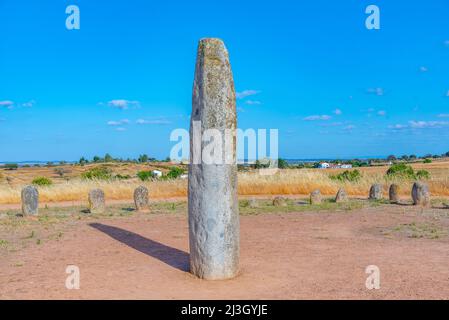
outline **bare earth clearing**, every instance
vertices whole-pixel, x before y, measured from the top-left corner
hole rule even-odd
[[[241,221],[241,273],[237,278],[225,281],[201,281],[188,273],[188,232],[185,202],[169,202],[153,203],[151,214],[136,213],[126,205],[113,205],[108,208],[107,214],[99,216],[85,214],[82,207],[52,208],[41,210],[37,219],[16,217],[17,210],[0,211],[0,299],[56,299],[193,299],[449,299],[449,209],[434,203],[433,209],[422,209],[407,205],[391,205],[380,202],[353,200],[347,204],[326,203],[319,206],[306,205],[303,200],[289,200],[288,207],[272,207],[269,201],[259,200],[259,208],[250,208],[244,200],[240,201]],[[67,290],[65,286],[67,264],[80,266],[81,290]],[[381,273],[381,290],[367,290],[365,268],[369,265],[378,265]]]

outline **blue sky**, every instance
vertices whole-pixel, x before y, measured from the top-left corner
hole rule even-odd
[[[351,0],[339,1],[257,1],[253,0],[201,1],[186,1],[26,0],[0,0],[0,161],[45,160],[71,160],[109,153],[118,157],[135,157],[142,153],[161,158],[167,157],[174,143],[169,141],[170,132],[176,128],[188,128],[196,49],[199,38],[219,37],[224,40],[230,53],[238,99],[238,127],[244,129],[279,128],[279,155],[285,158],[338,158],[368,156],[437,153],[449,152],[449,4],[448,0],[410,1]],[[365,7],[375,3],[380,9],[381,30],[368,30],[365,26]],[[79,5],[81,16],[81,30],[69,30],[65,28],[66,6]]]

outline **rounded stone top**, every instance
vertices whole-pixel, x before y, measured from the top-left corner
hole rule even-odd
[[[220,45],[223,45],[224,47],[224,41],[219,38],[203,38],[201,39],[200,40],[200,44]]]
[[[227,49],[224,43],[221,39],[217,38],[204,38],[199,41],[198,49],[198,55],[206,59],[210,59],[214,60],[217,59],[225,63],[229,58]]]

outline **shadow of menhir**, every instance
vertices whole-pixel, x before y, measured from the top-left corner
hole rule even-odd
[[[189,271],[189,254],[181,250],[174,248],[168,246],[153,240],[141,236],[135,233],[119,228],[98,223],[91,223],[90,226],[108,235],[112,238],[123,243],[132,248],[161,261],[174,268],[187,272]]]

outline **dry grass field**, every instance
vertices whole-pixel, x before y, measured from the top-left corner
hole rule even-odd
[[[86,180],[81,178],[81,174],[94,167],[102,166],[106,164],[92,164],[84,166],[77,166],[69,165],[56,167],[65,169],[67,173],[61,178],[55,171],[55,167],[29,167],[11,171],[5,170],[0,170],[0,204],[20,204],[20,193],[23,186],[31,183],[34,178],[42,176],[50,178],[54,185],[39,188],[41,202],[85,201],[89,190],[99,187],[105,191],[107,200],[131,200],[135,188],[142,184],[147,186],[153,199],[184,197],[187,193],[187,179],[181,179],[162,181],[152,181],[142,182],[136,176],[137,171],[158,169],[166,173],[172,164],[166,163],[138,164],[122,163],[110,163],[105,165],[115,174],[128,175],[132,178],[124,180]],[[394,182],[400,185],[400,194],[405,197],[409,195],[414,180],[400,179],[386,180],[384,176],[389,167],[385,166],[359,168],[363,177],[357,182],[344,182],[333,180],[328,176],[344,171],[344,169],[283,169],[272,175],[264,175],[256,171],[239,173],[239,195],[245,196],[280,195],[308,195],[312,190],[319,189],[325,195],[334,195],[340,187],[344,188],[350,196],[364,197],[368,194],[370,186],[374,183],[382,183],[386,195],[390,183]],[[449,160],[444,159],[430,163],[416,163],[411,165],[415,170],[426,169],[432,176],[426,181],[429,185],[431,194],[438,197],[449,197]]]

